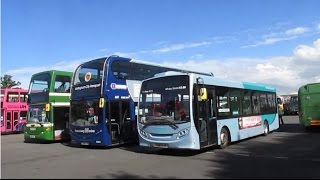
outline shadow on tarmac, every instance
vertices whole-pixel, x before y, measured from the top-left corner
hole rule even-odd
[[[213,164],[208,167],[209,170],[203,175],[209,178],[219,178],[224,179],[228,178],[247,179],[255,179],[259,178],[272,179],[307,179],[320,178],[318,171],[320,168],[320,128],[315,128],[310,131],[307,131],[298,123],[297,116],[289,116],[291,117],[286,117],[285,124],[280,126],[279,129],[266,136],[259,136],[246,139],[232,144],[225,149],[218,149],[216,148],[209,154],[213,156],[206,161]],[[210,150],[210,148],[199,151],[181,151],[165,149],[157,150],[152,150],[141,148],[137,146],[129,146],[127,147],[119,147],[123,149],[138,153],[144,153],[160,155],[175,156],[194,156]],[[113,178],[147,178],[141,176],[133,175],[122,171],[112,174]],[[163,177],[146,177],[149,178],[165,178]],[[171,179],[176,177],[167,177]]]
[[[280,126],[280,128],[266,136],[262,136],[254,137],[234,143],[225,149],[208,148],[198,151],[185,150],[157,149],[143,148],[136,145],[123,145],[111,148],[116,148],[137,153],[152,154],[162,156],[173,156],[186,157],[199,155],[210,150],[213,153],[204,154],[211,157],[205,160],[209,162],[208,171],[201,175],[210,178],[227,179],[225,178],[254,179],[260,178],[269,179],[307,179],[320,178],[318,171],[320,168],[320,132],[319,128],[311,131],[307,131],[294,119],[294,123],[285,121],[285,124]],[[175,179],[178,177],[153,176],[147,177],[133,174],[123,171],[118,171],[108,175],[116,179],[140,179],[144,178],[163,179]],[[93,178],[100,179],[106,178],[98,175]]]

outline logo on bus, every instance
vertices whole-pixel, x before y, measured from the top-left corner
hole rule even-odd
[[[86,89],[93,88],[97,88],[101,86],[101,84],[99,83],[97,84],[92,84],[88,85],[90,84],[84,86],[80,86],[75,88],[75,91]]]
[[[86,82],[90,81],[91,77],[91,73],[89,72],[88,71],[85,75],[85,80]]]
[[[260,116],[251,116],[249,117],[240,117],[238,120],[240,129],[242,129],[254,127],[262,125],[262,120]]]
[[[117,89],[125,89],[123,90],[127,89],[127,86],[126,85],[122,85],[114,83],[111,83],[110,87],[112,87],[110,88],[114,90]]]
[[[82,133],[95,133],[95,130],[94,129],[84,128],[86,129],[82,129],[78,130],[80,129],[75,129],[75,132]]]
[[[11,108],[27,108],[27,105],[16,105],[12,104],[11,106],[11,104],[6,107]]]

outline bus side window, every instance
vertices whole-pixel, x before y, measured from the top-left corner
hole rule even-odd
[[[254,92],[252,96],[252,102],[253,110],[253,114],[257,114],[260,113],[260,107],[259,94],[255,92]]]
[[[4,123],[3,119],[3,115],[2,117],[3,113],[3,110],[1,110],[1,128],[4,124],[3,121]]]
[[[65,82],[61,82],[61,84],[56,90],[56,92],[65,92],[66,91]]]

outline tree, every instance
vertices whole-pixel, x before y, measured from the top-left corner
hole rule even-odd
[[[5,74],[3,77],[1,75],[1,87],[6,88],[10,88],[12,87],[21,85],[21,84],[18,80],[17,82],[12,80],[12,76],[10,75]]]

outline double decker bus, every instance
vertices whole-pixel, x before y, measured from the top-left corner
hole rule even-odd
[[[299,120],[300,124],[308,130],[312,127],[320,126],[320,83],[311,83],[303,85],[299,88],[298,92],[298,96]]]
[[[202,148],[216,145],[221,148],[225,148],[232,142],[263,134],[266,135],[270,132],[279,128],[279,122],[277,110],[276,88],[269,86],[260,84],[245,82],[238,82],[220,79],[211,76],[207,76],[191,73],[178,73],[176,72],[159,74],[153,78],[148,79],[142,82],[138,108],[138,130],[140,146],[156,148],[189,149],[198,150]]]
[[[69,136],[68,127],[69,118],[70,96],[70,88],[72,76],[73,73],[71,72],[56,70],[50,70],[33,74],[30,81],[28,95],[29,111],[28,116],[28,120],[24,134],[25,142],[40,141],[49,141],[68,140]]]
[[[27,121],[27,113],[28,109],[27,98],[28,98],[27,91],[26,89],[18,88],[1,88],[1,134],[20,132],[23,132],[25,125]]]
[[[187,72],[183,70],[150,63],[117,56],[110,56],[89,61],[79,65],[75,70],[72,82],[70,113],[70,135],[72,144],[81,145],[104,146],[105,147],[127,143],[138,143],[138,137],[136,129],[136,120],[137,104],[139,96],[141,81],[147,78],[153,77],[157,73],[168,71],[174,71]]]

